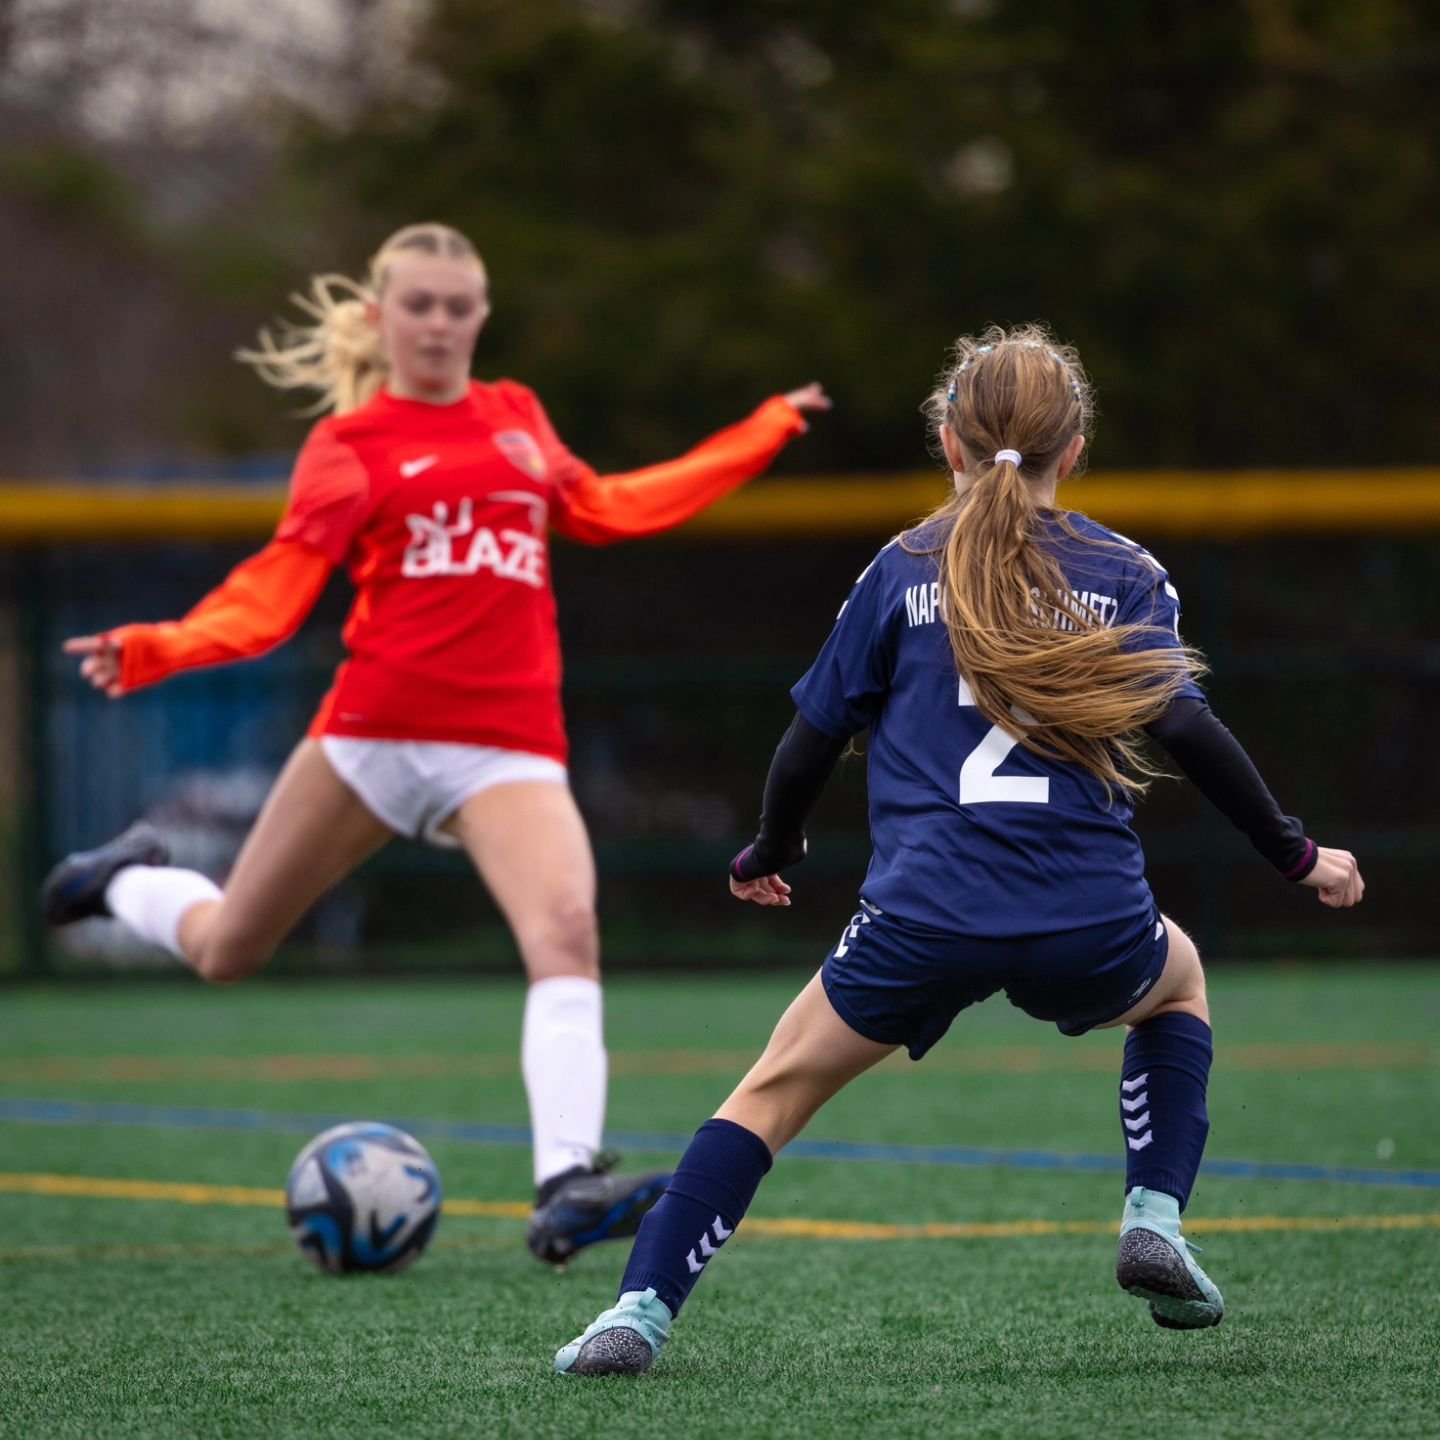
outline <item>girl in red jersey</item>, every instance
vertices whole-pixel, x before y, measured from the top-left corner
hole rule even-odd
[[[318,389],[326,415],[311,432],[297,460],[288,504],[274,539],[178,623],[130,625],[66,642],[90,683],[114,699],[181,670],[260,655],[298,630],[336,567],[344,565],[358,593],[343,633],[348,655],[314,722],[275,783],[222,891],[201,874],[171,867],[161,838],[145,825],[61,863],[44,886],[46,916],[55,925],[112,913],[217,984],[253,974],[318,898],[398,833],[465,850],[511,926],[529,978],[521,1054],[534,1132],[537,1202],[528,1240],[537,1257],[560,1264],[582,1244],[632,1232],[668,1176],[615,1177],[597,1166],[608,1068],[602,1038],[593,854],[567,782],[558,639],[548,559],[548,530],[592,545],[661,531],[681,523],[761,471],[829,400],[815,383],[768,402],[673,463],[603,478],[564,448],[534,393],[513,381],[473,382],[471,355],[489,309],[486,270],[470,241],[449,227],[429,223],[399,230],[375,255],[365,287],[338,275],[317,277],[302,305],[315,322],[242,354],[272,386]]]

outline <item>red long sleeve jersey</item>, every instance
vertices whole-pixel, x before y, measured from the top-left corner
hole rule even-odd
[[[111,635],[122,646],[122,681],[127,691],[184,668],[257,654],[294,632],[313,605],[331,568],[344,564],[358,592],[343,634],[349,653],[311,728],[311,734],[464,742],[524,750],[565,760],[567,751],[560,700],[561,663],[549,563],[548,529],[592,544],[652,533],[679,524],[767,466],[785,441],[805,428],[800,414],[781,397],[674,461],[622,476],[601,477],[565,449],[532,391],[513,382],[472,383],[465,397],[448,407],[400,399],[383,390],[358,410],[319,422],[298,457],[288,505],[274,541],[180,622],[124,627]]]

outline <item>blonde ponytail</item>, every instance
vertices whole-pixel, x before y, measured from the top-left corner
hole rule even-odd
[[[1036,754],[1081,765],[1113,791],[1138,793],[1158,771],[1146,758],[1136,732],[1162,714],[1186,680],[1202,668],[1197,653],[1182,647],[1144,648],[1157,637],[1153,626],[1106,624],[1103,616],[1076,598],[1050,547],[1037,543],[1038,513],[1024,475],[1045,473],[1077,434],[1087,434],[1092,414],[1088,383],[1073,351],[1063,351],[1040,326],[1028,326],[1010,333],[994,327],[978,340],[968,337],[957,343],[954,367],[924,408],[934,422],[948,425],[972,458],[1014,449],[1023,459],[976,460],[968,487],[954,494],[902,542],[915,553],[937,554],[944,597],[944,615],[955,660],[982,715]],[[1083,540],[1060,512],[1054,512],[1063,531]]]
[[[366,403],[385,384],[389,371],[378,331],[368,318],[367,308],[382,296],[391,264],[399,254],[407,251],[470,260],[486,281],[484,265],[470,240],[450,227],[431,223],[404,227],[386,240],[369,264],[369,285],[336,273],[312,276],[308,293],[292,293],[289,300],[311,320],[309,324],[280,320],[277,334],[262,328],[257,348],[237,350],[235,358],[254,367],[261,380],[277,389],[318,391],[318,399],[302,413],[314,415],[332,412],[342,415]]]
[[[307,325],[281,320],[278,336],[267,329],[260,332],[258,348],[237,350],[236,358],[253,366],[263,382],[282,390],[317,390],[320,396],[304,413],[346,413],[369,400],[384,382],[387,371],[377,330],[367,320],[366,307],[370,295],[363,286],[341,274],[312,276],[309,294],[292,293],[290,300],[314,322]]]

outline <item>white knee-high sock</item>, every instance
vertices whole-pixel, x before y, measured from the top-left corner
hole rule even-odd
[[[112,913],[131,927],[144,939],[168,950],[181,959],[185,958],[179,946],[178,935],[180,921],[187,910],[198,902],[220,900],[224,893],[210,879],[195,871],[165,866],[129,865],[117,872],[106,888],[105,899]]]
[[[557,977],[536,982],[529,988],[523,1021],[522,1066],[529,1102],[534,1142],[534,1171],[536,1186],[571,1167],[590,1165],[600,1144],[604,1119],[608,1065],[603,1041],[602,994],[598,981],[577,977]]]

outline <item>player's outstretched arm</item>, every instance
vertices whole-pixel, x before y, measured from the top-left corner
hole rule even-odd
[[[65,642],[66,653],[81,655],[81,675],[112,698],[159,681],[179,671],[258,656],[293,635],[312,610],[332,572],[345,559],[368,498],[369,476],[352,447],[337,436],[332,417],[313,428],[298,456],[291,480],[289,500],[274,538],[263,550],[235,568],[222,584],[179,621],[129,626]]]
[[[112,699],[181,671],[258,656],[293,635],[313,608],[334,568],[329,559],[301,541],[278,539],[232,571],[225,581],[179,621],[131,625],[95,635],[75,637],[65,642],[64,652],[81,657],[80,675]]]
[[[1318,890],[1320,902],[1333,908],[1349,908],[1361,900],[1365,888],[1353,855],[1346,851],[1321,847],[1307,837],[1299,819],[1283,814],[1244,748],[1218,719],[1204,700],[1183,696],[1173,702],[1166,714],[1146,728],[1199,790],[1247,836],[1258,851],[1288,879]]]
[[[829,410],[832,403],[818,381],[764,402],[750,417],[714,435],[678,459],[624,474],[603,477],[581,466],[570,481],[558,488],[551,519],[554,529],[571,538],[594,545],[659,533],[684,523],[766,469],[787,442],[808,429],[805,413]]]
[[[848,740],[822,733],[798,713],[776,749],[766,781],[760,826],[755,841],[736,856],[730,867],[730,888],[735,897],[763,905],[789,905],[790,888],[778,872],[802,861],[808,850],[804,826]]]

